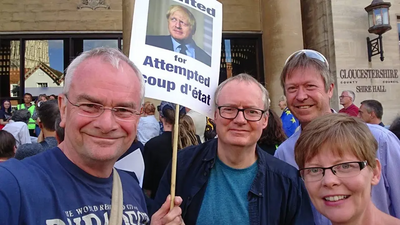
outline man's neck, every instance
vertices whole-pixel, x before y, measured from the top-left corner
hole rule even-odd
[[[370,121],[371,124],[375,124],[379,125],[381,122],[381,120],[377,118],[375,118]]]
[[[163,130],[166,131],[172,131],[173,125],[165,123],[163,123]]]
[[[25,103],[25,107],[28,108],[32,106],[32,104],[30,103]]]
[[[258,157],[256,153],[256,143],[252,146],[242,147],[244,146],[227,146],[222,143],[218,140],[218,151],[217,153],[220,160],[225,164],[230,167],[238,169],[248,168],[249,167],[255,163]]]
[[[346,104],[342,106],[346,109],[352,105],[354,103],[349,103],[351,104]]]
[[[43,128],[41,131],[43,132],[44,138],[51,137],[56,137],[56,132],[54,131],[48,131],[47,129]]]
[[[77,166],[84,171],[89,174],[95,177],[102,178],[106,178],[110,177],[114,165],[117,160],[113,161],[103,161],[105,162],[91,161],[86,159],[78,155],[76,151],[71,151],[69,150],[73,148],[68,142],[64,141],[60,143],[59,147],[68,159]]]

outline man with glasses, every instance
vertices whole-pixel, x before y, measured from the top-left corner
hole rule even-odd
[[[260,148],[256,144],[268,122],[269,97],[266,89],[252,77],[246,74],[239,74],[221,83],[216,91],[214,120],[217,130],[218,138],[206,142],[200,145],[189,147],[179,152],[177,161],[176,194],[183,197],[182,213],[185,224],[195,224],[199,225],[220,224],[314,224],[310,204],[310,200],[303,184],[295,168],[271,156]],[[160,206],[170,190],[171,164],[166,170],[160,182],[155,201],[156,209]]]
[[[168,28],[170,35],[154,36],[150,35],[146,36],[146,44],[180,53],[189,56],[198,60],[209,66],[211,65],[211,57],[205,51],[198,47],[192,38],[196,31],[196,21],[194,16],[189,10],[184,7],[177,5],[172,5],[169,9],[166,15],[168,22]]]
[[[302,129],[315,118],[334,112],[330,107],[330,100],[333,94],[334,84],[330,74],[328,60],[320,53],[313,50],[301,50],[294,53],[287,59],[281,74],[281,84],[287,98],[288,106],[291,111],[299,121]],[[382,178],[378,185],[374,186],[372,190],[372,199],[377,208],[384,212],[400,218],[400,182],[397,171],[400,166],[400,142],[394,134],[387,130],[379,126],[372,126],[367,124],[378,143],[378,151],[377,156],[382,164]],[[301,133],[301,129],[283,143],[278,148],[275,154],[276,157],[296,167],[297,166],[294,155],[294,146]],[[314,210],[314,217],[316,225],[330,224],[329,220]]]
[[[72,61],[67,70],[63,93],[58,97],[61,119],[60,126],[66,130],[64,140],[56,147],[39,154],[20,161],[12,160],[0,166],[0,213],[1,223],[9,225],[26,224],[122,224],[111,221],[111,217],[116,216],[116,220],[123,220],[125,224],[147,224],[149,220],[144,197],[135,175],[122,171],[113,170],[114,165],[118,158],[125,153],[135,139],[137,126],[144,97],[144,84],[142,75],[135,65],[118,50],[110,48],[99,48],[83,53]],[[181,198],[177,197],[175,201],[175,207],[169,212],[170,197],[152,219],[152,224],[183,224],[180,215],[180,208]],[[120,183],[121,187],[112,182]],[[114,192],[121,194],[117,196]]]
[[[343,93],[339,96],[340,104],[345,108],[343,108],[338,112],[341,113],[345,113],[351,116],[357,117],[359,109],[358,107],[354,105],[355,95],[356,94],[352,91],[350,90],[346,90],[342,92]]]

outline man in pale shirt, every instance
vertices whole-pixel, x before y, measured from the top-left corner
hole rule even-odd
[[[288,106],[291,111],[300,122],[301,127],[305,127],[309,122],[316,118],[325,114],[332,113],[330,106],[330,100],[333,94],[334,86],[329,70],[329,64],[325,57],[320,53],[313,50],[301,50],[292,54],[287,60],[281,74],[281,84],[284,90],[287,100]],[[378,184],[372,188],[372,199],[376,207],[382,211],[398,218],[400,217],[400,182],[397,171],[400,166],[400,142],[395,135],[386,129],[378,125],[367,124],[378,143],[377,157],[380,161],[382,165],[382,178]],[[298,168],[294,158],[294,146],[301,133],[301,129],[294,134],[279,146],[275,154],[276,157]],[[331,224],[328,219],[318,212],[313,208],[315,224],[320,225]]]
[[[17,148],[21,145],[28,143],[32,143],[30,136],[29,130],[27,124],[31,116],[30,112],[26,109],[22,109],[20,110],[15,111],[11,119],[8,124],[7,123],[3,129],[3,130],[7,131],[13,135],[16,140],[16,146]]]

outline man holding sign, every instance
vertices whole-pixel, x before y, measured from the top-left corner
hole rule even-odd
[[[100,48],[83,53],[72,61],[67,70],[63,93],[58,98],[61,118],[60,126],[65,128],[65,139],[59,146],[21,161],[12,159],[0,165],[0,213],[1,223],[9,225],[28,224],[64,225],[69,224],[111,224],[116,225],[123,224],[149,224],[149,218],[146,211],[145,200],[137,180],[133,175],[123,171],[113,169],[115,162],[130,147],[136,136],[136,129],[139,119],[144,96],[144,84],[142,75],[135,65],[124,55],[116,49],[106,48]],[[180,207],[175,207],[170,211],[170,199],[169,196],[158,212],[153,215],[151,224],[183,224]],[[174,205],[179,206],[183,199],[176,197]]]
[[[288,164],[275,158],[262,150],[256,144],[268,122],[269,97],[266,89],[252,77],[246,74],[240,74],[222,82],[216,90],[215,99],[216,109],[214,115],[218,138],[197,146],[189,147],[179,152],[177,161],[176,194],[183,198],[182,209],[182,216],[185,224],[289,224],[314,224],[309,197],[297,170]],[[160,182],[155,201],[155,208],[159,208],[170,191],[171,165],[168,166]]]
[[[211,65],[211,58],[205,51],[198,47],[192,38],[196,31],[196,21],[194,16],[189,10],[184,7],[177,5],[172,5],[168,11],[166,16],[168,21],[168,28],[170,35],[164,36],[146,36],[146,44],[165,49],[181,53],[182,54],[187,55],[200,61],[209,66]]]

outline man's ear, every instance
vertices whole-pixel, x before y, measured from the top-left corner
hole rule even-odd
[[[372,185],[377,185],[379,183],[381,176],[381,166],[380,162],[376,157],[375,161],[376,159],[376,166],[377,167],[373,168],[373,176],[371,182]]]
[[[58,104],[60,112],[60,119],[61,117],[60,123],[60,127],[65,128],[66,120],[66,107],[67,101],[66,103],[67,99],[66,101],[65,96],[64,94],[60,94],[58,97]]]
[[[328,92],[327,92],[330,99],[331,99],[333,95],[334,85],[332,82],[329,87]]]

